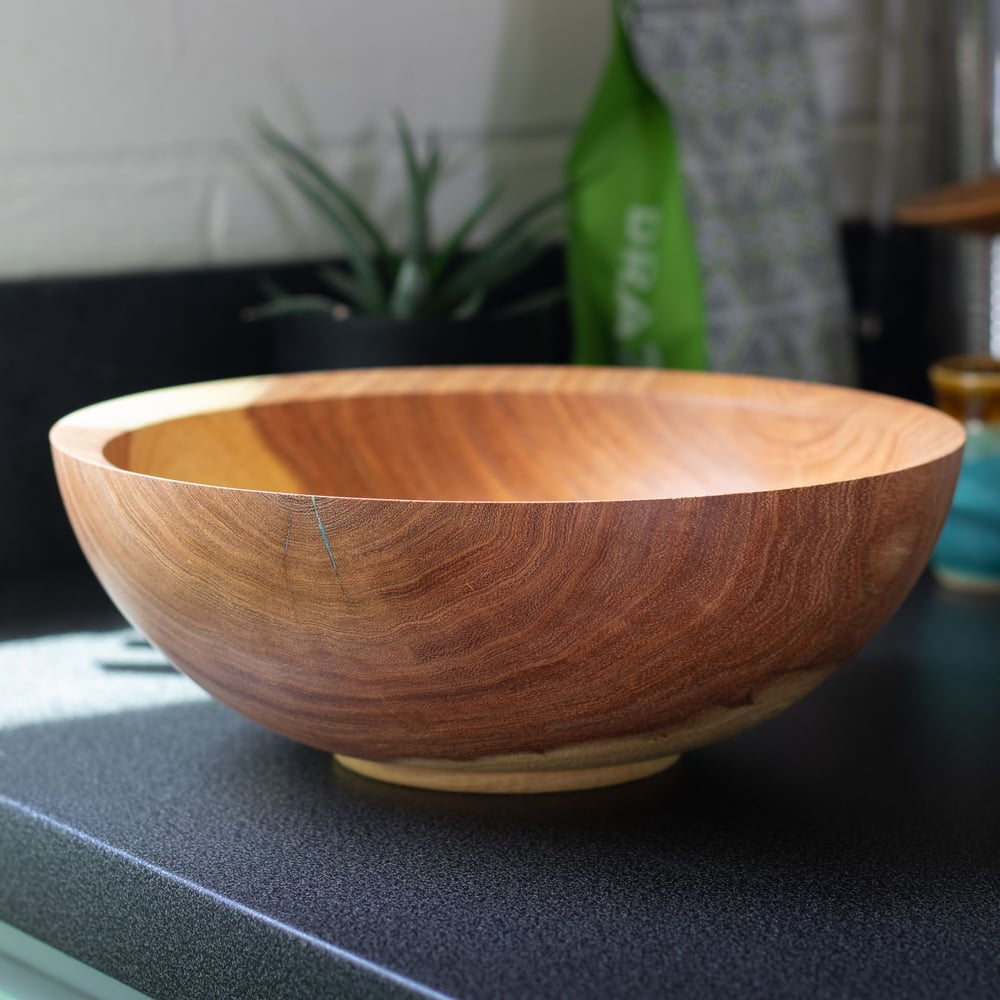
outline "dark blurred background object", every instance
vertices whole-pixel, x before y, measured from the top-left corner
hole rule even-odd
[[[933,86],[928,109],[933,142],[928,145],[929,187],[972,181],[1000,168],[1000,79],[995,69],[1000,53],[1000,2],[996,0],[953,0],[943,4],[930,4],[927,8],[934,47]],[[934,291],[938,304],[938,334],[934,339],[934,355],[1000,353],[1000,245],[995,237],[968,232],[941,232],[932,234]]]

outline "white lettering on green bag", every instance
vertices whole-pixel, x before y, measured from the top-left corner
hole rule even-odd
[[[655,205],[636,204],[628,207],[624,219],[624,242],[620,254],[620,265],[616,275],[616,296],[615,335],[619,340],[630,341],[642,336],[652,323],[653,313],[647,295],[655,288],[658,270],[658,258],[656,250],[660,232],[661,212]]]

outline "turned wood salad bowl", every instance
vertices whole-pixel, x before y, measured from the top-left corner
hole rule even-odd
[[[723,738],[789,707],[856,652],[896,609],[924,567],[948,511],[965,434],[951,417],[914,403],[860,391],[749,376],[575,367],[390,369],[249,378],[164,389],[98,404],[62,418],[50,435],[65,508],[86,556],[114,602],[179,668],[232,709],[294,740],[333,752],[344,766],[373,777],[422,787],[474,791],[546,791],[612,784],[656,773],[683,752]]]

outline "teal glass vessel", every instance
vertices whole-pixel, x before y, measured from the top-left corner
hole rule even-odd
[[[967,435],[962,467],[952,507],[932,558],[932,569],[941,584],[954,589],[1000,593],[1000,359],[980,356],[960,356],[944,359],[931,367],[930,376],[938,406],[964,423]]]

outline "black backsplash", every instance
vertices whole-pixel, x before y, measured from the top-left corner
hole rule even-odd
[[[266,342],[258,329],[239,323],[239,309],[257,298],[255,274],[242,270],[211,271],[0,283],[0,370],[3,374],[3,394],[0,400],[0,439],[3,443],[4,486],[0,509],[0,568],[20,571],[45,568],[80,558],[57,493],[47,446],[47,430],[59,417],[83,405],[127,393],[171,384],[265,371],[267,364]]]
[[[265,328],[241,322],[241,309],[260,300],[259,282],[264,272],[293,288],[309,286],[313,266],[303,264],[0,283],[0,372],[4,373],[0,412],[3,472],[0,500],[0,572],[23,574],[81,562],[56,490],[47,444],[47,430],[58,417],[89,403],[154,387],[269,371],[270,350]],[[873,265],[873,255],[881,245],[867,225],[850,223],[843,230],[845,257],[854,307],[860,311],[876,304],[884,322],[879,340],[858,340],[862,382],[866,387],[920,399],[926,396],[925,370],[930,359],[941,352],[928,328],[928,247],[922,231],[898,229],[889,234],[881,275]],[[528,281],[544,287],[562,268],[561,254],[553,252]]]

